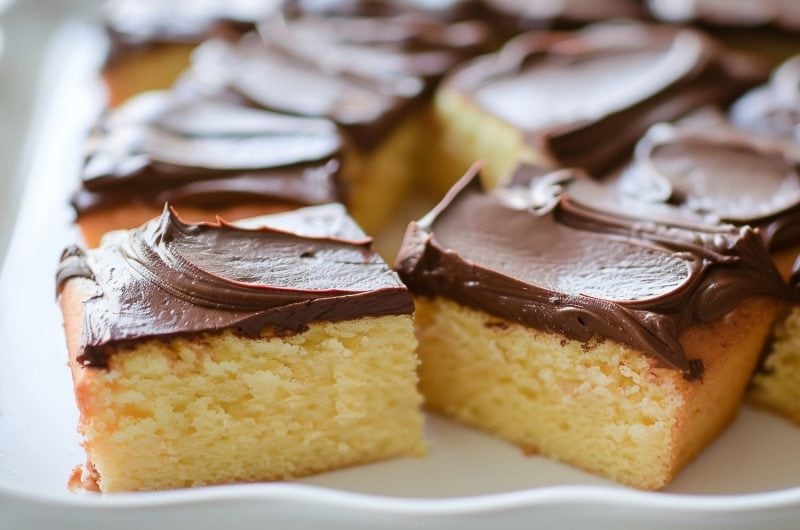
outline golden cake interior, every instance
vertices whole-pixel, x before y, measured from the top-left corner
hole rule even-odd
[[[768,354],[760,370],[755,374],[750,391],[750,398],[756,405],[778,413],[800,425],[800,306],[794,306],[785,319],[781,320],[775,328]]]
[[[415,341],[411,316],[366,317],[350,321],[312,323],[306,332],[288,335],[265,329],[260,339],[243,338],[230,330],[183,339],[145,341],[111,355],[108,369],[82,367],[76,360],[79,343],[83,294],[79,280],[70,280],[61,296],[83,438],[89,464],[97,470],[101,492],[154,490],[236,482],[279,480],[402,455],[423,454],[421,399],[417,387]]]
[[[758,298],[747,300],[722,320],[688,329],[680,339],[690,358],[701,358],[706,365],[702,381],[687,381],[680,371],[664,366],[650,356],[610,340],[580,342],[504,320],[444,298],[418,298],[416,302],[420,361],[420,388],[430,408],[511,441],[528,452],[542,454],[638,488],[660,489],[732,420],[779,307],[776,301]]]
[[[773,330],[762,365],[753,378],[749,394],[750,401],[760,407],[780,414],[800,425],[800,306],[796,305],[783,315]],[[773,253],[773,260],[784,278],[789,279],[795,262],[800,254],[800,246],[795,246]]]
[[[109,105],[118,106],[128,99],[138,94],[149,90],[166,89],[172,86],[184,70],[189,66],[191,53],[197,45],[185,43],[157,43],[129,52],[103,69],[103,76],[109,92]]]
[[[520,130],[499,118],[483,111],[459,91],[445,86],[438,91],[435,101],[435,111],[440,130],[437,161],[432,167],[432,185],[439,198],[478,160],[483,161],[484,165],[481,174],[482,181],[488,190],[493,188],[508,178],[514,168],[520,163],[526,162],[543,167],[552,167],[552,162],[547,159],[545,154],[536,152],[527,145]]]

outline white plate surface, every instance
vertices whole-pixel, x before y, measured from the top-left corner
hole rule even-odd
[[[689,524],[694,528],[800,528],[800,430],[782,420],[746,407],[731,428],[680,475],[666,493],[637,492],[543,458],[526,456],[510,445],[435,417],[429,417],[426,432],[431,449],[428,458],[403,459],[324,474],[292,483],[252,484],[146,494],[101,495],[68,493],[65,485],[71,469],[83,459],[75,429],[77,413],[73,400],[60,317],[54,298],[54,272],[62,247],[74,238],[67,198],[75,185],[83,138],[97,111],[100,98],[95,75],[100,44],[98,35],[86,26],[71,24],[58,34],[51,47],[37,121],[28,155],[26,192],[8,256],[0,275],[0,528],[118,529],[197,528],[396,528],[413,527],[448,528],[670,528]]]

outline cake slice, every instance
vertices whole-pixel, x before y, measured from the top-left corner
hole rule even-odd
[[[240,101],[246,104],[277,112],[330,119],[339,126],[347,142],[345,178],[352,193],[349,205],[352,214],[369,234],[379,230],[403,201],[416,179],[427,173],[429,146],[434,142],[436,131],[430,115],[430,96],[439,79],[457,63],[484,50],[491,37],[485,25],[476,21],[450,23],[415,9],[394,6],[387,14],[372,15],[375,4],[391,6],[391,2],[358,2],[355,11],[345,9],[349,4],[321,12],[302,10],[295,16],[273,18],[261,25],[260,35],[250,34],[234,45],[223,42],[209,42],[199,48],[193,57],[192,69],[178,83],[184,89]]]
[[[89,139],[81,185],[71,199],[84,239],[89,246],[96,246],[104,233],[110,230],[133,228],[160,214],[166,201],[170,202],[185,220],[214,221],[218,215],[230,221],[303,206],[345,201],[347,194],[339,179],[342,142],[334,124],[327,120],[287,116],[202,97],[185,97],[174,92],[154,91],[137,96],[104,116]]]
[[[279,215],[272,229],[270,216],[248,222],[249,229],[225,223],[185,223],[171,209],[137,229],[109,233],[99,248],[86,251],[73,246],[64,252],[57,276],[59,302],[62,310],[87,464],[81,471],[83,485],[105,492],[156,490],[238,482],[280,480],[402,455],[418,455],[424,451],[412,316],[414,302],[405,287],[369,245],[369,241],[339,206],[322,206]]]
[[[397,261],[398,272],[415,296],[421,390],[430,408],[509,440],[529,452],[554,458],[638,488],[659,489],[667,485],[681,468],[703,449],[733,418],[787,290],[756,231],[725,226],[709,230],[664,225],[642,233],[630,222],[627,231],[615,230],[604,217],[565,201],[555,186],[512,188],[486,194],[474,173],[464,178],[429,215],[410,226]]]
[[[492,187],[506,178],[520,160],[549,168],[580,167],[594,174],[604,173],[623,161],[642,134],[654,123],[673,120],[700,106],[729,101],[765,78],[761,66],[727,51],[709,37],[689,28],[630,24],[598,24],[577,32],[529,32],[509,42],[499,53],[481,57],[456,70],[444,80],[436,98],[436,110],[443,129],[439,174],[440,187],[445,190],[477,159],[486,161],[484,176]]]
[[[794,142],[733,129],[728,123],[701,128],[662,124],[653,128],[638,144],[635,157],[624,169],[601,184],[585,179],[575,179],[565,187],[570,201],[604,215],[655,222],[669,220],[712,227],[721,223],[756,227],[770,250],[774,263],[795,292],[789,312],[779,320],[765,353],[764,359],[753,378],[750,393],[753,402],[800,423],[800,308],[797,304],[797,289],[800,284],[800,230],[800,150]],[[769,119],[762,122],[758,128],[769,125]]]
[[[110,105],[117,105],[136,94],[150,90],[169,88],[188,65],[190,54],[196,45],[210,38],[223,38],[235,41],[245,33],[255,28],[256,23],[264,19],[278,7],[280,0],[209,0],[201,2],[190,0],[107,0],[102,7],[102,19],[109,41],[109,50],[102,72],[109,91]]]

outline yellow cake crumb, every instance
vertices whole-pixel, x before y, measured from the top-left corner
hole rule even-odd
[[[733,418],[777,310],[775,301],[752,299],[718,322],[689,329],[681,339],[691,356],[705,361],[703,381],[687,381],[680,371],[664,366],[652,357],[610,340],[577,341],[510,322],[443,298],[417,298],[417,328],[420,345],[420,387],[429,407],[471,425],[498,435],[531,452],[554,458],[642,489],[661,489]]]
[[[312,323],[306,332],[288,336],[268,333],[256,340],[241,337],[230,331],[171,341],[151,340],[111,355],[109,369],[83,368],[72,362],[81,419],[80,427],[89,459],[99,475],[99,488],[105,492],[154,490],[236,482],[278,480],[403,455],[423,454],[421,398],[417,390],[415,343],[411,316],[386,316],[331,323]]]

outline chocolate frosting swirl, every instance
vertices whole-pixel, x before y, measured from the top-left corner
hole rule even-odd
[[[361,16],[318,16],[307,14],[297,18],[273,17],[261,26],[261,36],[249,35],[234,45],[218,42],[207,43],[196,51],[190,72],[179,83],[188,89],[238,99],[251,105],[275,111],[304,116],[326,117],[339,124],[357,147],[366,150],[376,147],[410,109],[430,93],[439,79],[457,63],[483,50],[489,38],[488,29],[480,22],[444,23],[434,18],[413,13],[400,16],[373,17]]]
[[[800,143],[800,55],[785,62],[772,74],[769,84],[754,89],[741,98],[732,106],[730,114],[732,122],[739,127],[763,134],[789,139]]]
[[[473,173],[464,178],[429,215],[410,226],[395,267],[414,294],[444,297],[526,326],[552,331],[580,341],[604,337],[633,346],[694,378],[702,376],[702,362],[688,358],[678,339],[688,326],[721,318],[748,297],[759,295],[784,297],[787,290],[758,234],[751,229],[726,226],[708,230],[651,224],[649,230],[621,218],[605,217],[559,196],[561,189],[557,181],[538,181],[536,188],[510,188],[486,194]]]
[[[493,26],[503,28],[506,33],[515,33],[532,29],[565,28],[617,18],[641,18],[646,14],[640,0],[558,0],[533,2],[529,0],[479,0]]]
[[[349,220],[340,205],[302,209],[278,217],[277,228],[244,228],[223,222],[186,224],[166,207],[163,215],[135,230],[110,233],[98,249],[85,251],[73,246],[64,251],[57,275],[58,293],[74,278],[91,280],[91,295],[84,303],[84,324],[79,361],[88,366],[107,367],[108,358],[118,347],[147,339],[161,339],[231,329],[250,337],[258,337],[266,326],[290,332],[302,331],[310,322],[347,320],[370,316],[410,314],[414,311],[410,294],[385,262],[370,247],[370,240]],[[255,221],[269,227],[270,215]]]
[[[79,214],[137,201],[159,208],[166,202],[214,207],[236,204],[243,200],[298,205],[311,205],[339,201],[342,195],[337,183],[341,142],[334,124],[326,120],[291,117],[204,98],[182,98],[167,92],[151,92],[137,97],[105,116],[91,138],[82,177],[82,187],[73,197],[72,203]]]
[[[695,224],[710,226],[723,223],[758,227],[770,248],[774,250],[800,243],[800,150],[796,145],[738,131],[725,124],[707,128],[658,124],[638,143],[633,161],[617,175],[611,177],[606,192],[584,181],[576,182],[569,187],[569,194],[584,204],[597,209],[643,219],[652,219],[654,215],[684,219]]]
[[[593,26],[579,32],[535,32],[515,38],[497,54],[478,59],[448,77],[444,86],[467,97],[487,113],[520,130],[527,144],[543,155],[552,167],[576,166],[597,174],[609,169],[622,160],[639,137],[654,123],[672,120],[703,104],[726,102],[762,79],[764,74],[760,66],[724,50],[704,34],[689,29],[631,24],[606,24]]]
[[[212,37],[236,40],[278,9],[281,0],[108,0],[102,6],[101,17],[111,43],[107,66],[111,65],[135,51],[162,44],[176,43],[197,44]]]
[[[714,0],[648,0],[648,9],[654,17],[664,21],[681,23],[698,22],[715,26],[748,27],[760,27],[769,26],[792,30],[800,30],[800,4],[792,0],[751,0],[735,2]]]

